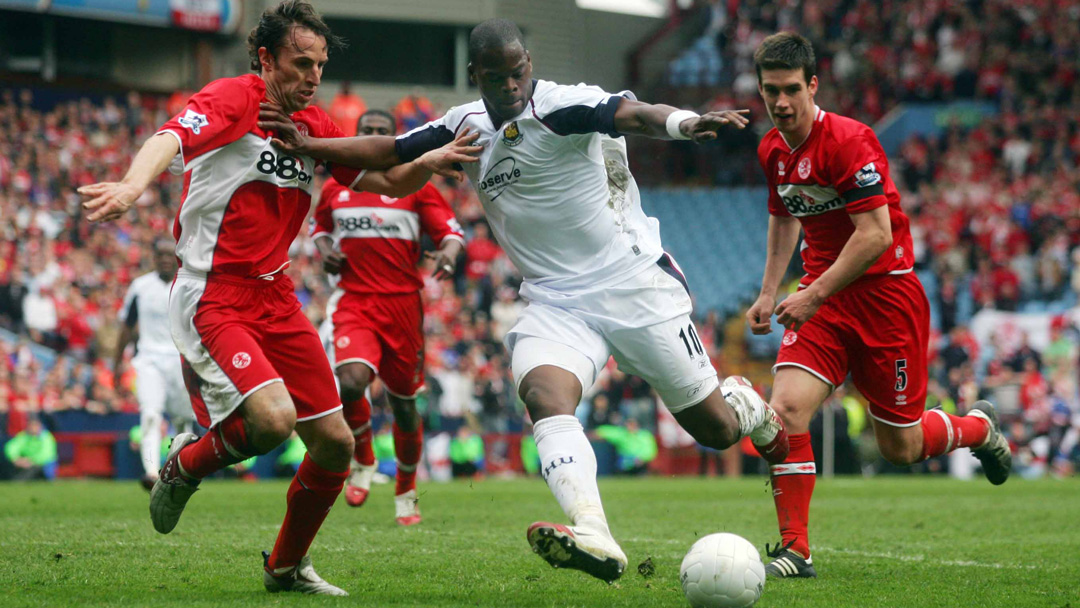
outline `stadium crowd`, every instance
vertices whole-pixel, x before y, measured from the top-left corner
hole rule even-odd
[[[995,103],[1001,113],[972,127],[952,126],[940,137],[915,137],[904,143],[892,166],[913,226],[918,269],[934,281],[927,284],[936,314],[935,365],[930,388],[933,402],[962,410],[979,396],[1017,390],[1020,411],[1009,432],[1035,473],[1050,467],[1069,472],[1080,431],[1078,333],[1065,314],[1053,317],[1050,345],[1038,353],[1024,339],[995,337],[989,345],[976,342],[968,323],[980,309],[1054,314],[1075,306],[1080,288],[1080,126],[1074,109],[1080,100],[1080,10],[1072,3],[863,1],[783,2],[721,0],[711,4],[706,33],[723,59],[718,86],[658,86],[647,99],[708,109],[750,107],[757,129],[700,152],[685,143],[634,142],[635,170],[643,183],[761,184],[754,148],[768,121],[757,92],[751,52],[768,32],[798,24],[819,49],[820,106],[873,124],[898,102],[979,99]],[[179,201],[181,181],[166,174],[139,200],[135,212],[117,223],[92,227],[82,219],[75,187],[104,179],[119,180],[134,151],[184,100],[128,94],[124,101],[76,99],[45,108],[30,90],[0,90],[0,437],[13,438],[38,417],[69,409],[101,414],[136,411],[131,368],[109,368],[120,327],[117,314],[128,283],[148,268],[151,240],[170,229]],[[517,297],[518,275],[487,229],[478,200],[469,186],[437,179],[436,183],[466,230],[468,245],[452,282],[427,281],[424,291],[429,396],[425,405],[426,429],[454,433],[463,425],[484,433],[513,433],[527,427],[500,341],[524,305]],[[599,429],[633,418],[645,431],[656,432],[656,400],[641,380],[608,368],[589,397],[588,428]],[[311,322],[321,324],[330,290],[310,238],[303,235],[293,244],[291,274]],[[393,108],[400,126],[418,125],[438,112],[426,98],[410,96]],[[723,318],[702,315],[699,330],[722,375]],[[351,117],[364,102],[347,90],[331,101],[331,113]],[[376,420],[389,414],[384,401],[376,398]]]

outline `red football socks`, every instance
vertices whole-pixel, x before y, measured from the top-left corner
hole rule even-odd
[[[418,420],[416,428],[413,432],[406,432],[400,429],[396,421],[393,425],[393,434],[397,466],[395,495],[400,495],[411,490],[415,489],[415,482],[417,466],[421,457],[423,442],[422,423]]]
[[[335,472],[322,468],[312,460],[306,454],[291,484],[287,496],[287,512],[267,565],[273,571],[296,566],[307,553],[314,538],[344,485],[349,471]]]
[[[253,451],[249,448],[243,418],[239,411],[234,411],[224,420],[197,441],[184,447],[178,455],[181,476],[193,480],[199,480],[215,472],[242,461],[253,455]]]
[[[959,448],[968,448],[981,446],[986,440],[990,429],[989,425],[985,419],[973,416],[953,416],[938,409],[925,411],[922,417],[923,443],[922,460],[942,455]]]
[[[789,549],[806,558],[810,556],[808,537],[809,506],[816,480],[816,467],[810,439],[810,433],[789,434],[790,453],[784,463],[771,466],[771,482],[783,546],[791,544]]]
[[[373,434],[370,420],[371,416],[371,407],[366,397],[362,397],[357,400],[343,403],[346,422],[355,435],[354,460],[361,465],[370,466],[375,464],[375,459],[372,442]]]

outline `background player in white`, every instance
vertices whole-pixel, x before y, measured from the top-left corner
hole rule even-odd
[[[451,141],[467,129],[479,134],[480,161],[465,168],[477,191],[494,234],[524,278],[521,293],[530,303],[506,338],[518,391],[531,415],[544,478],[574,527],[538,521],[526,533],[534,551],[554,566],[579,569],[609,582],[620,577],[628,559],[611,535],[597,488],[595,454],[574,414],[581,395],[612,354],[624,371],[642,376],[654,387],[679,422],[702,444],[723,450],[748,434],[766,458],[780,463],[787,454],[787,440],[779,418],[752,389],[730,379],[721,386],[690,320],[691,300],[679,269],[661,247],[657,221],[645,216],[625,157],[624,133],[663,139],[715,140],[721,126],[746,127],[747,119],[732,111],[698,115],[667,106],[637,102],[630,94],[614,95],[586,85],[566,86],[532,79],[532,64],[519,29],[510,21],[493,19],[477,26],[469,36],[469,75],[483,99],[452,109],[442,118],[397,138],[394,153],[403,162]],[[259,124],[276,130],[285,148],[346,165],[361,164],[386,143],[385,137],[317,139],[301,135],[278,110],[265,106]]]
[[[176,433],[191,432],[194,416],[183,378],[180,356],[173,342],[169,328],[168,311],[169,293],[177,268],[173,242],[160,238],[152,244],[154,271],[136,278],[130,285],[121,310],[121,327],[113,368],[117,387],[123,370],[124,351],[129,343],[136,339],[135,355],[130,362],[136,373],[135,391],[140,411],[140,454],[145,473],[141,480],[148,491],[158,477],[161,459],[162,424],[166,413]]]

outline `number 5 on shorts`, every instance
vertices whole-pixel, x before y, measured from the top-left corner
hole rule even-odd
[[[896,382],[895,389],[898,393],[906,389],[908,382],[908,378],[906,370],[907,364],[906,358],[904,359],[899,359],[895,361]]]

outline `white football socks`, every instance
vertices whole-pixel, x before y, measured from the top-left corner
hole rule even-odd
[[[579,421],[572,415],[559,415],[543,419],[534,424],[533,431],[541,466],[541,473],[572,525],[589,528],[610,535],[597,485],[597,463],[594,451]]]
[[[157,414],[142,412],[140,418],[140,428],[141,432],[140,445],[140,455],[146,475],[153,478],[157,478],[161,465],[162,417]]]

